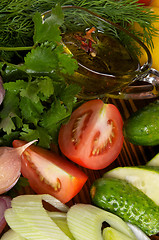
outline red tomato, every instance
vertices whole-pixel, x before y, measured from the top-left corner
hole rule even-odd
[[[138,0],[138,3],[141,3],[145,5],[146,6],[151,5],[149,4],[153,1],[151,0]]]
[[[36,193],[41,194],[46,193],[52,195],[58,199],[62,202],[65,203],[72,199],[82,188],[88,177],[79,169],[72,163],[68,161],[64,158],[48,150],[33,145],[23,152],[22,157],[22,166],[21,171],[23,176],[27,178],[31,187]],[[24,145],[26,142],[18,140],[13,140],[13,146],[16,147]]]
[[[100,100],[92,100],[85,103],[73,112],[70,120],[67,124],[62,126],[59,133],[59,146],[64,155],[68,157],[71,160],[84,167],[91,169],[100,169],[104,168],[114,161],[117,157],[121,150],[123,143],[123,132],[122,134],[123,121],[121,116],[118,110],[114,105],[110,104],[105,104]]]

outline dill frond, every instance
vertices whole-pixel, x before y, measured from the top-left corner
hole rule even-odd
[[[123,27],[127,29],[140,38],[140,35],[130,27],[136,22],[143,28],[143,34],[141,37],[144,42],[150,47],[153,48],[152,36],[157,34],[157,29],[154,28],[152,23],[159,20],[157,16],[147,8],[142,7],[137,4],[137,0],[53,0],[1,0],[0,9],[0,20],[1,24],[0,31],[0,47],[9,47],[28,46],[32,45],[34,32],[34,27],[33,23],[32,18],[35,12],[38,11],[42,13],[54,7],[58,3],[62,5],[75,5],[79,6],[84,7],[114,22],[119,24]],[[0,53],[0,58],[6,58],[11,59],[15,54],[19,56],[19,53],[4,53],[2,50]],[[119,34],[118,38],[121,38],[121,41],[131,41],[127,38]]]

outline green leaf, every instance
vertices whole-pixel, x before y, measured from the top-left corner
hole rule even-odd
[[[22,132],[20,134],[22,139],[28,141],[28,142],[34,139],[39,139],[38,144],[40,146],[46,148],[50,148],[50,143],[52,139],[52,137],[47,133],[46,129],[43,128],[38,126],[36,127],[38,128],[34,129],[29,128],[29,125],[25,124],[24,123],[22,130]]]
[[[74,84],[73,84],[66,86],[66,87],[63,91],[61,96],[60,97],[63,102],[67,107],[69,111],[72,111],[73,106],[77,99],[75,96],[79,93],[81,89],[78,85]]]
[[[4,83],[4,86],[5,90],[6,90],[15,94],[20,93],[18,92],[22,89],[25,89],[27,85],[27,82],[26,82],[22,80],[17,80],[16,82],[12,82]]]
[[[5,119],[4,117],[0,123],[0,129],[1,129],[8,134],[9,134],[13,131],[11,130],[15,130],[17,128],[15,127],[20,128],[22,127],[22,120],[19,116],[14,113],[10,112],[8,116]]]
[[[70,112],[68,112],[63,104],[61,104],[60,100],[58,100],[54,103],[53,103],[49,111],[44,113],[42,120],[41,119],[40,124],[43,128],[44,127],[50,132],[53,130],[51,129],[55,127],[54,126],[58,123],[62,121],[70,115]]]
[[[14,131],[9,134],[5,133],[1,133],[0,131],[0,146],[12,146],[12,143],[14,139],[19,139],[19,137],[20,131]]]
[[[63,24],[64,20],[64,15],[61,7],[60,4],[56,4],[56,5],[52,10],[52,23],[57,24],[59,26],[61,26]]]
[[[78,65],[76,60],[73,57],[72,59],[72,55],[66,54],[61,54],[58,56],[59,60],[59,65],[61,69],[61,71],[62,73],[71,75],[75,72],[74,71],[78,69]]]
[[[39,98],[38,96],[39,88],[38,90],[36,82],[32,82],[28,83],[28,84],[26,88],[21,90],[20,95],[21,97],[25,97],[29,99],[33,102],[35,103],[39,102]]]
[[[54,93],[54,88],[53,81],[50,77],[44,76],[46,77],[42,77],[37,79],[37,83],[39,88],[39,92],[43,94],[44,98],[45,96],[47,100],[51,95],[55,94]]]
[[[50,145],[52,138],[48,133],[45,128],[39,127],[38,125],[37,130],[39,134],[39,140],[38,145],[45,148],[50,148]]]
[[[5,98],[4,98],[2,111],[0,113],[0,118],[2,118],[2,119],[6,117],[9,117],[7,116],[11,113],[14,113],[18,115],[19,111],[19,98],[16,93],[16,91],[14,92],[6,91]]]
[[[13,130],[17,129],[16,128],[14,123],[13,122],[11,117],[9,116],[5,118],[0,122],[0,129],[1,129],[8,134],[10,134],[12,131]]]
[[[35,44],[40,43],[47,41],[57,43],[55,42],[60,42],[61,38],[60,34],[61,34],[59,27],[63,22],[63,14],[60,6],[56,6],[56,8],[52,10],[51,14],[46,20],[42,21],[42,18],[40,13],[38,12],[36,12],[33,18],[34,24],[35,24],[34,39],[33,37],[34,41]]]
[[[41,113],[43,112],[44,108],[44,106],[40,103],[42,102],[33,103],[35,102],[33,102],[29,99],[25,97],[22,97],[20,103],[20,107],[22,116],[26,122],[27,121],[28,123],[32,123],[36,126],[39,120],[40,118],[41,120]]]
[[[22,130],[20,134],[22,140],[28,141],[28,142],[33,140],[34,139],[39,139],[39,134],[37,130],[35,129],[31,129],[29,126],[29,124],[24,124],[22,128]]]
[[[29,52],[25,58],[25,62],[24,67],[33,71],[41,73],[48,72],[50,72],[56,69],[57,69],[58,65],[58,59],[55,53],[54,52],[51,47],[40,46],[35,49],[32,49],[30,53]]]

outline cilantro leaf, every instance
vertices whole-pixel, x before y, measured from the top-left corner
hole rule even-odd
[[[64,20],[64,16],[61,6],[59,4],[55,4],[57,5],[52,9],[51,17],[52,15],[52,24],[58,24],[56,25],[61,26],[63,24]]]
[[[37,103],[39,100],[38,94],[39,90],[37,87],[37,85],[35,81],[33,82],[28,83],[27,87],[24,89],[23,88],[20,92],[20,96],[23,97],[25,97],[31,100],[32,102]]]
[[[78,67],[77,62],[76,60],[72,58],[72,55],[64,54],[59,54],[58,56],[59,62],[59,66],[62,70],[61,71],[62,73],[71,75],[73,74],[75,70],[77,70]]]
[[[40,46],[36,48],[31,50],[31,52],[27,54],[27,56],[23,59],[25,59],[25,63],[23,67],[30,69],[36,72],[42,73],[46,72],[50,72],[54,70],[58,67],[58,63],[57,65],[58,60],[57,56],[54,52],[51,47],[41,46]]]
[[[9,116],[3,119],[2,120],[0,123],[0,129],[4,129],[2,130],[8,134],[9,134],[13,131],[11,130],[15,130],[16,128],[14,122],[13,122],[11,117]]]
[[[22,133],[21,131],[20,135],[23,140],[29,141],[28,142],[34,139],[39,139],[38,144],[38,145],[46,148],[50,148],[50,145],[52,138],[48,133],[45,128],[39,127],[38,125],[35,129],[31,129],[28,124],[24,124],[22,129]]]
[[[42,120],[41,119],[40,124],[43,128],[44,127],[50,132],[53,126],[54,129],[54,125],[59,122],[60,122],[64,119],[70,115],[70,112],[68,112],[63,104],[61,104],[60,100],[58,100],[52,104],[50,109],[46,112],[44,112]]]
[[[2,131],[0,133],[0,146],[8,146],[6,145],[11,146],[12,146],[12,143],[14,139],[18,139],[19,137],[19,133],[21,132],[17,131],[14,131],[9,134],[5,133],[4,135]]]
[[[28,83],[23,80],[17,80],[16,82],[12,82],[4,83],[4,88],[10,92],[14,93],[15,94],[19,93],[20,89],[25,89],[27,85],[27,84]]]
[[[12,113],[18,114],[19,112],[19,107],[18,109],[19,103],[19,99],[16,93],[8,91],[6,91],[5,97],[3,103],[3,108],[1,112],[0,117],[0,118],[4,119],[2,118],[8,117],[9,114]]]
[[[71,85],[66,86],[64,90],[63,90],[61,95],[60,97],[63,102],[67,107],[70,112],[71,112],[75,102],[77,101],[75,100],[77,100],[75,96],[79,93],[81,89],[78,85],[74,84],[69,84]]]
[[[22,130],[20,134],[21,138],[22,139],[29,142],[30,141],[34,139],[39,139],[39,134],[37,130],[36,131],[36,127],[35,129],[30,128],[29,124],[23,124]]]
[[[60,34],[61,34],[59,27],[63,23],[64,19],[62,10],[60,6],[58,5],[54,8],[56,9],[52,9],[51,15],[46,19],[43,21],[42,22],[41,14],[38,12],[36,12],[33,18],[33,20],[35,25],[34,38],[33,36],[34,42],[35,44],[45,42],[45,41],[52,42],[60,42],[61,38]]]
[[[35,125],[37,125],[38,122],[41,117],[41,113],[43,112],[44,108],[44,107],[40,101],[35,103],[36,102],[31,101],[29,98],[23,97],[22,96],[20,103],[19,108],[20,106],[22,116],[27,122],[32,123]]]
[[[40,98],[43,99],[41,100],[47,99],[52,95],[54,94],[54,86],[53,81],[50,77],[46,76],[45,77],[41,77],[37,79],[37,84],[39,89],[39,93],[40,93],[44,96]]]

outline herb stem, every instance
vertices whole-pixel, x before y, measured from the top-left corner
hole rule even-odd
[[[26,47],[0,47],[0,51],[21,51],[30,50],[34,47],[32,46],[28,46]]]

